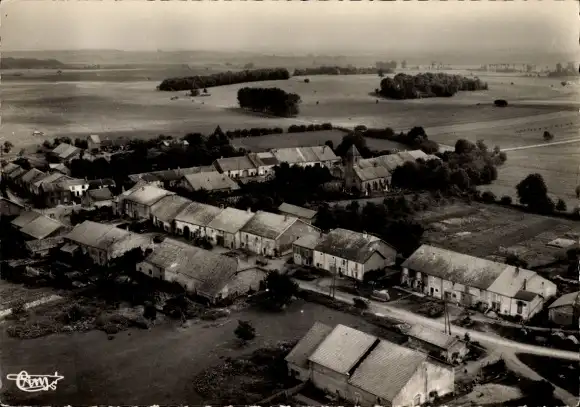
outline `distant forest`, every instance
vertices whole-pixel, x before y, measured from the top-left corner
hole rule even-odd
[[[235,84],[272,80],[285,80],[289,79],[290,75],[289,71],[284,68],[276,68],[272,69],[263,69],[247,70],[236,72],[231,71],[202,76],[180,77],[164,79],[157,88],[161,91],[183,91]]]
[[[345,67],[335,66],[323,66],[311,68],[295,69],[293,76],[323,75],[346,75],[369,74],[377,74],[379,71],[379,69],[375,67],[371,67],[365,68],[366,67],[358,68],[350,65]]]
[[[55,59],[45,59],[23,58],[2,57],[0,60],[0,68],[3,69],[61,69],[66,67],[65,64]]]

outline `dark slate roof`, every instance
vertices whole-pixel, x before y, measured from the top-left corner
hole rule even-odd
[[[262,211],[258,211],[241,230],[243,232],[269,239],[276,239],[295,223],[298,219],[294,217],[281,215]]]
[[[338,228],[333,230],[320,240],[320,242],[316,245],[315,250],[321,252],[344,259],[359,263],[363,263],[375,252],[379,252],[383,257],[388,258],[390,254],[394,251],[390,246],[380,239],[375,236]]]
[[[111,200],[113,197],[113,195],[109,188],[105,187],[106,188],[102,188],[88,191],[87,194],[92,201],[98,202],[102,201]]]
[[[312,219],[317,215],[317,211],[286,203],[282,203],[278,208],[280,212],[294,216],[306,219]]]
[[[514,298],[522,301],[529,302],[539,296],[539,294],[529,291],[524,290],[520,290],[515,294]]]

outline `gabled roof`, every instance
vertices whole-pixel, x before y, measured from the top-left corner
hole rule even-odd
[[[162,198],[151,207],[151,214],[163,222],[172,222],[178,214],[187,206],[193,202],[186,198],[176,195],[169,195]]]
[[[32,168],[32,169],[28,171],[23,175],[20,177],[20,181],[24,184],[31,184],[35,182],[36,182],[40,177],[49,175],[35,168]]]
[[[43,239],[51,235],[56,232],[64,226],[63,224],[53,219],[43,215],[41,215],[24,226],[20,230],[20,232],[35,239]]]
[[[357,178],[364,182],[366,181],[381,180],[390,177],[391,173],[384,167],[380,166],[372,167],[367,167],[363,168],[355,166],[353,169]]]
[[[293,245],[300,247],[306,248],[312,250],[314,250],[316,246],[325,236],[323,236],[319,233],[311,233],[302,236],[293,243]]]
[[[40,212],[32,211],[27,211],[23,212],[16,218],[10,223],[17,228],[21,228],[25,226],[31,222],[35,219],[41,216],[44,216],[39,213]]]
[[[207,191],[228,190],[239,190],[239,185],[226,175],[215,172],[205,172],[207,173],[188,174],[183,177],[193,190],[200,190],[202,189]]]
[[[377,341],[376,337],[346,326],[339,324],[332,331],[320,344],[308,360],[340,374],[347,374]]]
[[[537,296],[538,298],[539,294],[534,292],[523,290],[519,290],[513,297],[514,299],[523,301],[528,302],[533,301]]]
[[[62,236],[56,236],[58,237],[53,237],[42,239],[30,241],[26,242],[25,245],[28,251],[35,253],[41,251],[53,249],[58,247],[63,244],[64,240]]]
[[[294,347],[286,357],[285,360],[289,363],[291,363],[300,367],[306,368],[307,366],[308,359],[324,339],[332,332],[333,328],[319,322],[315,322],[314,324],[306,334]]]
[[[92,190],[87,191],[88,198],[95,202],[98,202],[110,200],[114,197],[112,193],[108,187]]]
[[[476,288],[487,290],[502,273],[507,268],[512,266],[443,249],[428,245],[421,245],[409,258],[403,262],[402,267],[441,278],[446,280]]]
[[[26,174],[27,171],[21,167],[19,165],[18,168],[14,169],[8,174],[7,173],[7,178],[8,178],[14,181],[15,180],[22,177],[22,176]]]
[[[140,204],[150,206],[154,204],[164,197],[169,195],[173,195],[174,193],[161,188],[157,187],[153,185],[145,185],[136,189],[130,194],[123,199]]]
[[[214,206],[196,202],[193,202],[187,206],[180,212],[175,216],[175,220],[186,223],[199,226],[206,226],[218,215],[224,210]]]
[[[89,141],[96,144],[100,144],[101,143],[100,136],[98,135],[92,134],[94,135],[89,135],[87,139]]]
[[[375,236],[339,228],[333,230],[320,240],[315,249],[316,251],[359,263],[364,263],[371,257],[373,253],[377,252],[386,259],[395,254],[395,250],[385,242]]]
[[[252,212],[245,211],[229,207],[219,213],[206,227],[210,228],[232,234],[236,233],[246,225],[255,214]]]
[[[539,276],[533,271],[511,266],[505,265],[505,269],[498,277],[488,288],[489,291],[506,296],[511,298],[515,298],[516,294],[521,290],[532,292],[544,296],[543,290],[537,285],[541,285],[541,282],[548,285],[554,284]],[[533,284],[532,282],[537,279],[540,284]]]
[[[52,163],[54,164],[49,164],[50,171],[51,170],[60,172],[66,175],[70,175],[70,171],[65,165],[61,163],[55,163],[57,164]]]
[[[232,171],[243,170],[256,169],[256,166],[254,162],[246,156],[241,156],[237,157],[220,158],[215,161],[217,165],[223,172]]]
[[[275,166],[280,164],[280,163],[276,157],[272,152],[260,152],[256,153],[251,153],[249,156],[258,163],[258,166]]]
[[[460,341],[456,337],[446,334],[438,330],[428,328],[418,324],[414,324],[406,334],[411,337],[418,339],[422,341],[433,345],[442,349],[448,350],[455,344]]]
[[[52,150],[52,153],[62,159],[66,159],[80,152],[80,149],[67,143],[60,143],[56,148]]]
[[[289,216],[280,215],[262,211],[258,211],[241,230],[243,232],[269,239],[276,239],[280,236],[297,221],[300,221],[297,218]]]
[[[20,166],[12,162],[10,162],[5,165],[5,166],[2,167],[2,172],[7,175],[19,168],[21,168]]]
[[[296,147],[273,149],[271,151],[279,162],[287,162],[288,164],[311,163],[318,162],[340,160],[329,146],[313,146],[311,147]]]
[[[277,209],[284,214],[288,214],[293,216],[311,220],[316,216],[317,212],[313,210],[294,205],[286,203],[282,203]]]
[[[39,188],[41,184],[46,183],[52,183],[60,180],[69,179],[69,177],[63,174],[58,172],[53,172],[55,173],[45,174],[46,175],[38,178],[37,178],[33,181],[33,185]]]
[[[578,292],[574,292],[563,295],[554,301],[548,308],[554,308],[564,306],[569,306],[580,305],[580,291],[576,291]]]
[[[386,400],[392,403],[395,398],[427,359],[427,355],[417,351],[400,346],[388,341],[381,340],[378,344],[362,362],[349,380],[350,384],[376,396],[382,400]]]

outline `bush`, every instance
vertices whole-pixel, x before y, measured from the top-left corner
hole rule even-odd
[[[505,100],[499,99],[494,101],[494,105],[497,107],[506,107],[508,106],[508,102]]]
[[[481,200],[486,203],[494,203],[496,200],[496,196],[490,191],[484,191],[481,196]]]
[[[25,307],[26,303],[27,302],[23,299],[17,299],[11,304],[12,314],[13,316],[18,317],[25,315],[26,315],[27,312]]]
[[[249,321],[238,320],[238,325],[234,332],[237,337],[244,342],[254,339],[256,335],[255,333],[255,329]]]
[[[310,79],[306,78],[305,80],[304,78],[304,83],[310,83]]]
[[[567,211],[567,207],[566,203],[563,199],[559,198],[556,204],[556,210],[562,212],[563,212]]]
[[[361,298],[356,297],[352,299],[355,307],[362,310],[365,310],[369,308],[369,303],[363,299]]]
[[[500,203],[504,205],[511,205],[513,201],[511,197],[509,196],[502,196],[500,200]]]

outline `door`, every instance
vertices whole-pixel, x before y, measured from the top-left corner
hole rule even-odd
[[[432,287],[430,287],[430,295],[433,296],[434,296],[434,288]]]
[[[225,237],[217,235],[219,236],[216,236],[217,245],[222,246],[224,246],[224,238]]]

